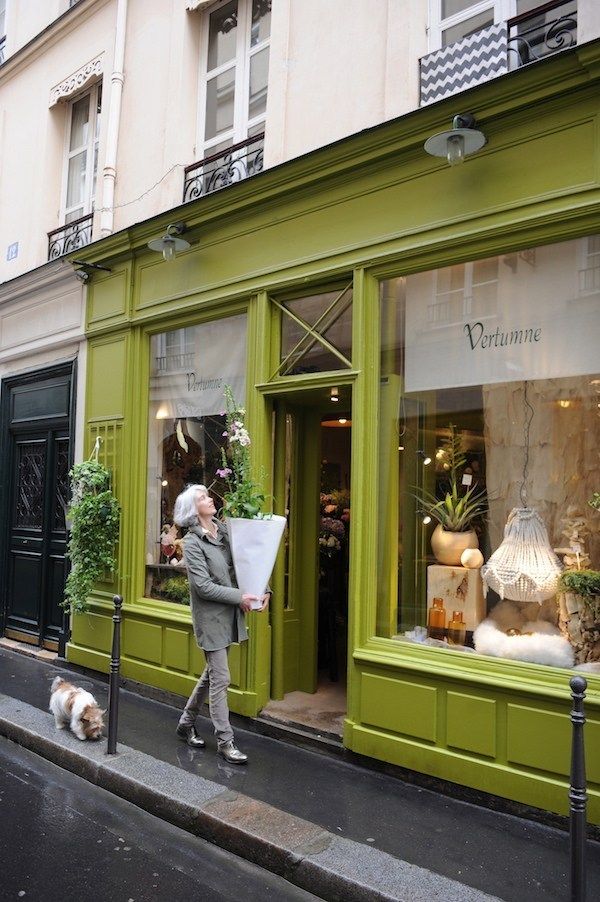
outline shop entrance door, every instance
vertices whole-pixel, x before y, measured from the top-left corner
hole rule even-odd
[[[341,736],[346,706],[345,686],[347,663],[347,594],[349,562],[351,389],[331,387],[292,394],[275,402],[275,441],[274,510],[288,517],[288,528],[284,550],[279,558],[273,580],[271,703],[262,711],[267,717]]]

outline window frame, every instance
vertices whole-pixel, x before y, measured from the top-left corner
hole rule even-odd
[[[210,16],[230,0],[218,0],[202,11],[200,50],[198,103],[196,144],[200,160],[219,152],[222,144],[235,145],[264,130],[266,119],[266,111],[252,118],[248,114],[251,60],[253,56],[265,49],[270,49],[271,36],[250,47],[250,36],[252,20],[252,0],[237,0],[238,16],[238,31],[236,39],[236,51],[234,57],[214,69],[208,70],[209,30]],[[233,124],[231,128],[210,139],[205,139],[207,86],[209,81],[233,68],[235,69]]]
[[[63,165],[60,222],[68,226],[67,217],[80,207],[84,209],[71,222],[88,215],[94,211],[97,180],[95,186],[93,181],[94,171],[94,159],[97,152],[99,161],[99,150],[102,110],[97,124],[97,112],[98,94],[102,89],[102,81],[100,80],[69,100],[68,111],[65,120],[65,128],[63,152]],[[67,207],[69,183],[69,164],[71,159],[85,149],[87,154],[86,165],[85,191],[83,202]],[[76,149],[70,150],[70,143],[74,105],[87,97],[88,99],[88,108],[90,115],[87,141]]]
[[[480,0],[464,10],[444,18],[442,14],[442,0],[429,0],[429,26],[428,30],[429,46],[429,53],[441,49],[443,32],[449,28],[462,23],[479,14],[494,9],[494,25],[508,20],[516,14],[517,0]]]

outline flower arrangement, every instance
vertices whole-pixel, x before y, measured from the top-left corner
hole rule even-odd
[[[225,386],[224,392],[226,407],[224,413],[226,420],[226,428],[222,436],[227,439],[226,447],[221,449],[222,465],[216,472],[217,476],[224,480],[228,488],[223,497],[222,515],[227,517],[249,519],[262,519],[261,511],[265,500],[265,496],[259,485],[252,480],[251,475],[250,452],[251,440],[244,423],[245,409],[236,403],[230,386]]]
[[[320,523],[319,542],[319,549],[321,553],[330,558],[331,558],[341,551],[346,532],[344,524],[341,520],[330,517],[321,517]]]
[[[467,489],[462,495],[459,491],[458,484],[459,473],[465,468],[466,458],[462,450],[461,436],[456,434],[455,425],[449,424],[450,436],[441,448],[448,465],[449,489],[440,501],[435,495],[424,490],[417,496],[423,513],[440,523],[445,530],[452,532],[465,532],[472,528],[473,522],[483,516],[487,508],[485,492],[475,486]]]

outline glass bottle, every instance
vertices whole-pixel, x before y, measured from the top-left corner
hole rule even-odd
[[[427,631],[428,637],[436,639],[443,640],[445,635],[446,617],[446,613],[442,598],[433,598],[431,606],[428,613],[428,622]]]
[[[466,625],[463,619],[463,611],[453,611],[452,618],[448,625],[448,641],[450,645],[464,645],[466,636]]]

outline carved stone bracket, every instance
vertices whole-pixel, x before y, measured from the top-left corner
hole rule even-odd
[[[51,107],[62,101],[67,99],[87,85],[101,77],[103,72],[103,54],[101,54],[84,65],[57,85],[51,89],[49,106]]]

